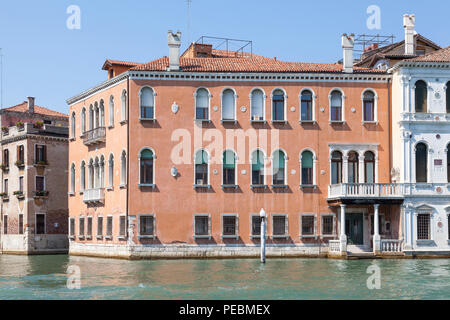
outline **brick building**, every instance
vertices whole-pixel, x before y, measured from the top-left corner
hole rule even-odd
[[[67,234],[67,219],[68,215],[67,202],[68,126],[68,116],[34,104],[34,98],[29,97],[27,102],[0,111],[1,133],[1,176],[2,190],[0,202],[1,210],[0,250],[4,253],[33,254],[67,252],[68,247]]]

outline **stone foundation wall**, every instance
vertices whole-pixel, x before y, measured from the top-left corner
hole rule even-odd
[[[67,235],[35,235],[27,237],[26,235],[3,235],[1,239],[1,243],[2,253],[28,254],[63,253],[68,252],[68,242]]]

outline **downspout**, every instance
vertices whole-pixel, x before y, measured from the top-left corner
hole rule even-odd
[[[392,121],[391,108],[392,110],[391,101],[391,92],[390,83],[390,79],[389,77],[387,81],[388,99],[388,125],[389,155],[389,183],[392,183],[392,176],[391,171],[392,173],[392,126]]]
[[[129,148],[130,126],[129,124],[130,120],[130,114],[129,110],[130,106],[130,95],[129,74],[127,77],[127,104],[126,109],[127,131],[127,154],[126,158],[127,164],[127,173],[126,171],[127,176],[126,197],[126,232],[128,241],[130,241],[129,236],[130,236],[129,231],[128,225],[129,221],[129,191],[130,185],[129,181],[130,171],[130,153]]]

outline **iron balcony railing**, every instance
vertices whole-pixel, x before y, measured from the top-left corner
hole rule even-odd
[[[102,143],[106,141],[106,128],[104,127],[99,127],[92,130],[85,132],[83,136],[83,143],[86,145],[90,145],[100,143]]]

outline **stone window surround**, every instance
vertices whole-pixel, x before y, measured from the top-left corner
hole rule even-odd
[[[317,228],[317,214],[315,213],[299,213],[299,234],[301,239],[310,238],[318,239]],[[302,217],[304,217],[305,216],[310,216],[314,217],[314,234],[312,235],[303,235],[302,232]]]
[[[221,234],[222,239],[239,239],[239,214],[235,213],[224,213],[222,214],[221,215]],[[223,224],[224,217],[235,217],[235,235],[225,235],[223,234],[224,226],[224,222]]]
[[[138,219],[137,223],[138,229],[138,239],[155,239],[156,237],[156,215],[153,213],[143,213],[137,215]],[[153,217],[153,234],[151,235],[142,235],[140,234],[141,230],[141,217]]]
[[[289,215],[286,213],[273,213],[269,216],[271,216],[271,238],[274,239],[288,239],[289,237]],[[274,223],[273,221],[274,217],[284,217],[285,219],[285,231],[284,235],[274,235]]]
[[[193,236],[194,240],[197,239],[206,239],[211,240],[212,237],[211,234],[212,225],[211,220],[211,215],[207,213],[197,213],[193,215]],[[195,229],[196,225],[195,226],[196,217],[208,217],[208,235],[196,235],[196,233]]]
[[[328,238],[336,238],[337,236],[337,215],[334,213],[321,213],[320,216],[320,237],[321,239]],[[333,217],[333,225],[332,234],[324,234],[323,229],[324,225],[323,220],[324,217],[328,217],[331,216]]]
[[[253,217],[258,217],[260,216],[259,213],[254,213],[250,214],[250,239],[259,239],[261,238],[261,234],[253,235],[252,231]],[[266,239],[270,238],[269,237],[268,230],[269,220],[267,215],[266,217],[265,229]]]

